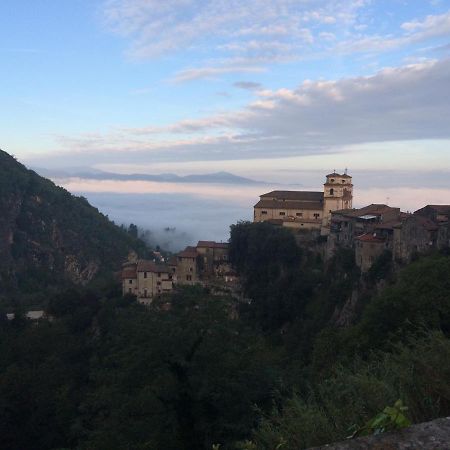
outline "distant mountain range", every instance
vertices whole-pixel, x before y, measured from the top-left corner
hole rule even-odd
[[[34,168],[34,170],[43,176],[54,179],[69,178],[79,178],[83,179],[129,181],[147,181],[160,182],[183,183],[204,183],[227,184],[256,185],[263,185],[267,182],[258,181],[235,175],[231,173],[223,171],[206,174],[198,174],[182,176],[170,173],[160,174],[124,174],[114,173],[88,168],[72,168],[61,170],[52,170],[40,168]]]

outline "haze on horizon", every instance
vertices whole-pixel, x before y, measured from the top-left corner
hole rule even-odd
[[[273,184],[320,188],[325,173],[347,168],[354,175],[356,203],[389,202],[408,210],[420,206],[421,202],[450,203],[450,1],[446,0],[347,0],[274,0],[270,1],[176,0],[79,0],[71,2],[4,0],[0,6],[1,109],[0,113],[1,147],[30,166],[58,171],[79,167],[119,173],[150,173],[201,174],[224,171]],[[148,228],[178,225],[184,230],[209,238],[223,238],[229,223],[249,216],[258,191],[248,187],[232,195],[229,186],[179,186],[112,183],[96,180],[54,179],[73,192],[85,194],[93,203],[117,221],[128,219]],[[211,216],[210,208],[220,208],[220,213]]]

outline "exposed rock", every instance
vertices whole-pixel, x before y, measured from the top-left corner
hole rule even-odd
[[[396,432],[391,432],[349,440],[342,442],[314,448],[309,450],[450,450],[450,417],[447,417],[424,423],[418,424]]]
[[[0,297],[6,293],[22,289],[29,293],[47,287],[65,286],[70,281],[79,284],[85,284],[101,272],[111,272],[119,268],[131,249],[145,255],[145,244],[117,226],[84,199],[73,195],[20,164],[11,156],[0,150]]]

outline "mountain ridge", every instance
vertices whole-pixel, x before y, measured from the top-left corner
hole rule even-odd
[[[57,179],[60,178],[75,178],[101,180],[134,181],[149,181],[179,183],[200,183],[233,184],[258,185],[268,184],[265,182],[251,179],[233,174],[225,171],[221,171],[203,174],[177,175],[172,173],[152,174],[144,174],[136,173],[124,174],[109,172],[88,168],[82,168],[66,169],[61,171],[55,170],[50,170],[36,167],[34,170],[43,176]]]
[[[110,273],[119,268],[122,261],[131,250],[144,255],[147,251],[144,243],[117,226],[84,198],[75,196],[47,179],[28,169],[9,154],[0,149],[0,296],[13,292],[25,292],[30,294],[69,283],[86,284],[103,273]]]

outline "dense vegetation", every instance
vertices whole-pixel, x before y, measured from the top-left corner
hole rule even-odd
[[[17,316],[14,321],[0,321],[0,447],[7,449],[81,449],[103,450],[142,449],[193,450],[232,449],[293,450],[330,442],[369,430],[365,423],[399,399],[409,408],[404,412],[408,420],[418,422],[450,414],[450,255],[440,254],[420,259],[395,275],[380,261],[374,273],[362,281],[350,252],[339,252],[329,264],[297,246],[291,232],[270,225],[241,223],[231,228],[231,259],[243,278],[245,301],[214,295],[202,288],[182,289],[170,299],[163,299],[144,309],[131,297],[122,297],[118,286],[105,284],[93,290],[73,289],[48,297],[46,309],[55,319],[34,325]],[[362,282],[366,293],[355,310],[352,326],[336,327],[345,303]],[[386,288],[378,289],[380,273],[389,274],[390,280]]]
[[[32,171],[27,169],[8,154],[0,150],[0,304],[15,296],[29,303],[42,303],[44,294],[50,290],[54,291],[71,283],[85,283],[102,274],[108,274],[119,268],[122,261],[131,249],[144,253],[145,245],[139,240],[115,225],[84,199],[73,195]]]

